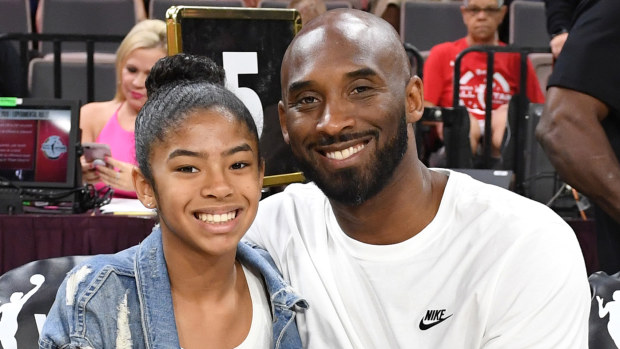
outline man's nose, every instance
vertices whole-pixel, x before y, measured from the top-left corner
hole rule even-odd
[[[337,135],[346,129],[354,126],[355,122],[355,116],[353,112],[353,109],[347,102],[339,100],[334,100],[326,104],[318,124],[317,125],[317,131],[330,135]]]

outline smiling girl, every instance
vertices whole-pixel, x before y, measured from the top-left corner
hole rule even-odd
[[[149,98],[136,119],[136,152],[139,168],[132,173],[139,200],[147,207],[156,208],[159,215],[159,224],[141,244],[114,255],[97,256],[74,269],[62,284],[41,334],[40,348],[79,347],[111,348],[300,348],[301,344],[295,321],[295,311],[308,306],[284,282],[266,253],[239,242],[254,219],[260,197],[264,169],[258,146],[258,134],[252,117],[241,101],[223,87],[205,81],[216,66],[203,57],[177,55],[160,60],[154,67],[147,83]]]

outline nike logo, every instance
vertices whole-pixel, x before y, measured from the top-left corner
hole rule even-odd
[[[420,330],[426,330],[432,327],[437,325],[451,317],[454,314],[448,315],[450,316],[444,317],[445,308],[440,310],[428,310],[425,316],[421,320],[419,324]]]

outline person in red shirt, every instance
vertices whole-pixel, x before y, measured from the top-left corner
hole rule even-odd
[[[465,0],[461,9],[463,20],[468,30],[467,36],[456,41],[442,43],[433,47],[424,65],[424,97],[426,106],[453,107],[453,76],[454,62],[458,54],[468,47],[478,45],[506,45],[498,40],[497,29],[507,12],[502,0]],[[473,52],[466,55],[461,62],[459,103],[468,109],[470,116],[470,139],[472,153],[476,154],[481,138],[484,133],[486,75],[486,54],[481,52]],[[518,54],[508,53],[497,53],[494,60],[493,87],[491,130],[492,138],[492,156],[499,159],[507,120],[508,101],[519,90],[520,58]],[[528,61],[527,95],[531,103],[545,103],[533,66]],[[442,139],[442,128],[438,127],[439,135]]]

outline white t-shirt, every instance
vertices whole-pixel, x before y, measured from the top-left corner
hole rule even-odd
[[[243,349],[272,348],[272,340],[273,336],[271,310],[270,306],[267,300],[268,296],[261,278],[254,272],[250,269],[246,268],[246,266],[242,266],[249,289],[252,302],[252,320],[250,330],[245,340],[238,346],[234,349]]]
[[[449,178],[437,215],[425,229],[407,241],[392,245],[368,245],[352,239],[343,233],[324,194],[313,184],[296,184],[260,202],[258,216],[245,238],[267,249],[287,280],[309,303],[309,309],[298,314],[297,321],[304,347],[315,348],[587,348],[590,293],[583,258],[574,233],[562,219],[545,206],[498,187],[479,182],[464,174],[443,170]]]

